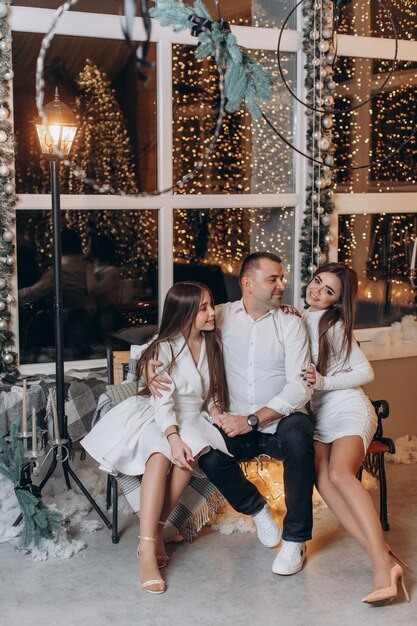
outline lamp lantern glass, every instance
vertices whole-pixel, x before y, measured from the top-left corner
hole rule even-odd
[[[69,107],[60,101],[58,91],[56,87],[54,100],[45,105],[44,109],[44,113],[46,120],[43,121],[41,117],[37,117],[34,121],[42,153],[45,155],[56,156],[61,152],[65,156],[69,155],[72,147],[77,130],[77,122]]]

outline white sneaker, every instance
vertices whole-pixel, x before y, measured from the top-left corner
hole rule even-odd
[[[294,574],[298,572],[302,569],[306,556],[306,552],[307,550],[305,542],[299,542],[285,541],[284,539],[283,544],[274,561],[272,567],[272,571],[277,574],[286,576]]]
[[[277,546],[281,539],[281,529],[278,523],[273,518],[267,504],[264,508],[253,516],[254,521],[257,529],[257,535],[261,543],[267,547],[273,547]]]

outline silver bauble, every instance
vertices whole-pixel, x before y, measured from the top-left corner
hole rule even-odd
[[[326,175],[325,177],[329,176],[330,172],[330,168],[328,166],[324,165],[322,167],[322,173]]]
[[[320,77],[323,78],[327,76],[327,72],[326,67],[325,69],[324,67],[320,69]]]
[[[4,186],[4,191],[9,195],[13,194],[15,190],[15,187],[13,183],[6,183]]]
[[[6,305],[4,301],[0,301],[0,311],[4,311],[6,309]]]
[[[335,82],[336,81],[330,80],[327,84],[327,88],[331,91],[335,90],[337,86]]]
[[[331,166],[335,165],[334,164],[334,157],[331,155],[326,155],[325,160],[326,165]]]
[[[323,53],[327,53],[329,49],[329,43],[326,41],[320,41],[318,45],[318,47],[319,51]]]
[[[315,68],[316,67],[320,66],[321,62],[320,59],[315,57],[314,59],[313,57],[312,64]]]
[[[323,137],[318,141],[318,145],[321,150],[325,150],[329,149],[330,145],[330,141],[327,137]]]
[[[332,236],[328,233],[324,235],[324,241],[329,244],[330,243],[332,242]]]
[[[329,215],[326,214],[321,216],[321,222],[323,225],[324,226],[329,226],[331,222],[331,219]]]
[[[314,274],[315,270],[316,272],[317,267],[313,264],[309,264],[308,266],[308,270],[310,274]]]
[[[7,256],[6,259],[6,264],[10,266],[13,266],[14,262],[14,260],[12,256]]]
[[[329,129],[332,128],[333,124],[333,120],[331,116],[327,115],[326,115],[322,117],[321,121],[322,125],[325,129]]]
[[[8,243],[10,243],[12,240],[13,242],[14,234],[13,232],[9,230],[5,230],[2,235],[3,240]]]
[[[310,38],[314,40],[316,40],[320,38],[320,34],[318,30],[315,29],[310,32]]]
[[[326,264],[327,258],[326,254],[322,253],[318,256],[318,259],[317,259],[320,265]]]
[[[10,70],[4,73],[4,79],[8,81],[13,79],[14,75],[14,72],[11,70]]]
[[[323,38],[326,39],[330,39],[332,36],[332,31],[328,28],[323,28],[321,33]]]
[[[326,191],[326,195],[328,198],[332,198],[334,194],[333,190],[330,189]]]
[[[4,3],[0,3],[0,18],[4,18],[7,14],[7,7]]]
[[[16,301],[15,300],[14,296],[10,295],[7,295],[6,298],[6,303],[8,304],[12,304]]]
[[[327,63],[331,64],[329,65],[333,64],[335,57],[335,53],[331,51],[329,51],[326,55],[325,59]]]
[[[0,319],[0,331],[4,331],[8,328],[8,324],[6,320],[2,319]]]
[[[318,141],[322,136],[322,135],[320,131],[315,131],[313,134],[313,136],[314,140]]]
[[[320,194],[316,192],[315,191],[312,195],[312,199],[314,202],[318,202],[320,199]]]
[[[4,164],[0,165],[0,176],[7,177],[10,173],[10,169],[8,165]]]
[[[6,364],[12,364],[13,362],[14,357],[13,356],[11,353],[5,352],[7,353],[4,353],[3,359]]]
[[[315,86],[316,90],[319,91],[323,90],[324,86],[324,85],[323,81],[319,80],[320,81],[316,81]]]
[[[0,130],[0,143],[3,143],[7,141],[8,137],[7,133],[3,130]]]
[[[325,182],[323,178],[319,178],[315,180],[315,186],[319,189],[320,189],[325,186]]]
[[[6,282],[3,278],[0,278],[0,290],[1,290],[5,288],[7,283]]]
[[[9,109],[7,107],[1,106],[0,107],[0,119],[3,120],[7,119],[9,117],[10,113]]]
[[[323,206],[318,206],[316,209],[316,210],[319,215],[323,214],[325,209],[324,208]]]
[[[0,50],[4,52],[7,51],[9,51],[11,49],[11,45],[10,43],[5,41],[1,41],[0,44]]]

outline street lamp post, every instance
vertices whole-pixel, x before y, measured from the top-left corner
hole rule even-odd
[[[81,482],[69,463],[68,455],[63,458],[60,444],[68,443],[67,419],[65,413],[63,314],[63,302],[61,248],[61,229],[59,175],[60,159],[62,155],[69,156],[77,130],[77,123],[69,107],[59,100],[58,88],[56,89],[54,99],[44,107],[44,117],[37,117],[34,121],[42,153],[49,158],[50,168],[52,204],[53,256],[55,345],[56,375],[56,401],[59,431],[55,443],[52,462],[44,478],[39,486],[40,491],[56,469],[58,459],[61,463],[67,487],[71,488],[69,477],[71,476],[108,528],[112,530],[112,537],[115,544],[118,540],[116,524],[111,524],[103,512]]]

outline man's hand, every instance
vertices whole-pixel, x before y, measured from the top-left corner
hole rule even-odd
[[[238,435],[242,435],[248,433],[252,431],[252,429],[249,425],[247,420],[247,416],[241,415],[237,415],[229,413],[222,413],[216,417],[218,422],[216,422],[229,437],[234,437]]]
[[[295,315],[299,317],[301,317],[301,315],[296,307],[292,306],[293,305],[281,304],[280,309],[281,310],[286,314],[289,315]]]
[[[171,384],[171,379],[165,375],[161,374],[154,374],[157,367],[162,365],[161,361],[153,359],[150,359],[147,364],[145,375],[146,381],[150,392],[153,397],[162,397],[160,391],[169,391],[170,387],[166,385]]]

